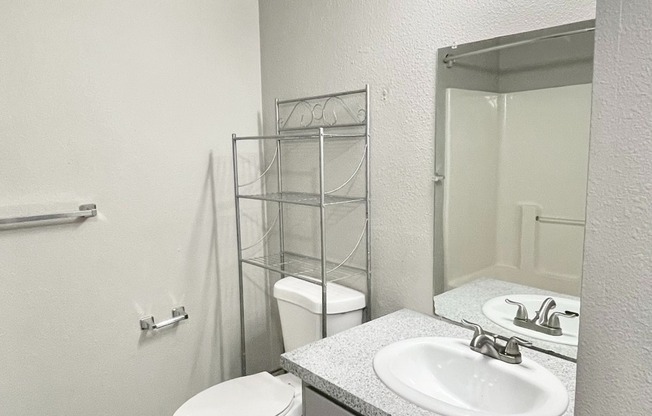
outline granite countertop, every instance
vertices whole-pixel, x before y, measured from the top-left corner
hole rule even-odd
[[[398,396],[387,388],[375,374],[372,363],[374,355],[383,347],[400,340],[418,337],[433,336],[441,336],[471,339],[472,331],[411,310],[404,309],[281,355],[281,364],[283,368],[299,377],[306,383],[352,409],[366,416],[431,416],[437,414],[420,408]],[[567,388],[569,393],[569,406],[564,416],[573,414],[574,405],[576,365],[569,361],[561,359],[539,352],[524,348],[523,355],[539,363],[558,377]]]
[[[577,346],[565,345],[527,337],[499,326],[487,318],[482,311],[482,307],[486,301],[496,297],[511,294],[527,294],[548,296],[579,300],[579,298],[573,296],[504,281],[488,278],[479,279],[443,293],[434,297],[435,311],[437,315],[459,322],[463,319],[479,324],[484,330],[509,337],[514,335],[526,338],[533,343],[535,347],[575,359],[577,358]]]

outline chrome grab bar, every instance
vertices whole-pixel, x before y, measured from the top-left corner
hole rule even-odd
[[[172,309],[172,318],[156,323],[154,317],[150,315],[141,318],[139,322],[141,330],[155,330],[164,328],[172,325],[184,320],[188,319],[188,315],[185,311],[185,307],[183,306]]]
[[[585,221],[581,220],[562,218],[556,217],[552,217],[536,216],[536,221],[540,223],[558,224],[563,225],[581,226],[585,226]]]
[[[79,211],[62,213],[48,214],[19,217],[0,218],[0,225],[16,224],[21,223],[39,221],[62,219],[81,218],[93,217],[97,215],[97,208],[95,204],[87,204],[79,206]]]

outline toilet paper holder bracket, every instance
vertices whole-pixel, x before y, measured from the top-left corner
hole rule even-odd
[[[155,330],[164,328],[175,324],[183,320],[188,319],[188,315],[185,311],[185,306],[181,306],[172,309],[172,318],[162,321],[158,323],[155,322],[154,316],[150,315],[141,318],[139,322],[141,330]]]

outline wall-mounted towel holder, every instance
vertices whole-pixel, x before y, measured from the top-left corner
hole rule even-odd
[[[84,218],[97,216],[97,206],[94,204],[84,204],[86,205],[81,205],[77,211],[60,213],[37,215],[19,217],[1,218],[0,221],[0,225],[6,225],[30,222],[51,220]]]
[[[188,319],[188,315],[185,311],[185,306],[181,306],[172,309],[172,318],[156,323],[154,317],[150,315],[141,318],[139,322],[141,330],[155,330],[164,328],[175,324],[183,320]]]

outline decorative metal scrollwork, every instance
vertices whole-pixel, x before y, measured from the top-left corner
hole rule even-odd
[[[286,113],[284,114],[279,114],[278,125],[280,131],[291,129],[303,129],[323,127],[331,127],[357,125],[365,122],[367,115],[366,104],[364,100],[364,95],[359,95],[333,96],[317,99],[286,102],[279,106],[279,113]]]

